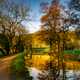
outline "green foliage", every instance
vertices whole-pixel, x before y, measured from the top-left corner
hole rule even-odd
[[[12,63],[11,63],[11,76],[15,76],[16,80],[32,80],[32,77],[31,77],[27,67],[27,69],[25,65],[24,53],[21,53],[12,61]],[[12,78],[13,78],[13,77]],[[13,80],[14,80],[14,79]]]
[[[6,51],[0,48],[0,57],[2,57],[6,55]]]
[[[7,54],[9,54],[9,47],[10,49],[9,41],[7,37],[8,36],[3,35],[5,34],[0,34],[0,44],[2,47],[3,48],[6,50]]]
[[[2,51],[0,51],[0,57],[4,56],[4,55]]]
[[[22,71],[24,68],[24,62],[23,55],[19,54],[21,55],[17,56],[13,63],[13,67],[14,65],[17,72],[19,71]]]
[[[5,48],[9,48],[9,41],[7,37],[3,34],[0,34],[0,44]]]
[[[66,50],[65,49],[64,54],[80,54],[80,50]]]

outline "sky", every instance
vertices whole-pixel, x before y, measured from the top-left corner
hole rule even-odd
[[[45,2],[49,2],[50,4],[51,0],[43,0],[45,1],[41,0],[27,0],[27,3],[31,10],[30,17],[31,17],[31,21],[24,21],[22,24],[27,27],[25,28],[28,29],[30,33],[33,33],[39,30],[40,28],[41,23],[40,22],[41,12],[40,7],[40,3]]]
[[[45,2],[51,3],[52,0],[23,0],[24,3],[30,7],[30,19],[32,20],[22,22],[22,23],[26,28],[27,29],[28,29],[30,33],[33,33],[39,30],[40,28],[41,23],[40,20],[42,14],[40,8],[41,10],[40,5],[40,3]],[[65,6],[67,6],[67,3],[71,0],[60,0],[60,3]],[[19,0],[20,4],[22,0]]]

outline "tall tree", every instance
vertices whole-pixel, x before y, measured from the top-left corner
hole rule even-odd
[[[10,53],[14,45],[13,44],[13,40],[15,37],[16,36],[20,37],[17,39],[22,39],[20,38],[21,36],[22,35],[26,33],[26,32],[25,28],[21,25],[22,21],[24,21],[26,18],[28,12],[28,8],[22,3],[23,4],[18,4],[11,0],[3,0],[5,1],[1,3],[0,8],[1,6],[0,13],[1,13],[0,16],[0,33],[1,33],[7,36],[9,40],[10,49]]]
[[[59,3],[59,0],[52,0],[52,2],[47,11],[48,12],[44,12],[46,13],[42,16],[41,20],[42,24],[42,29],[41,30],[42,32],[41,33],[43,37],[42,39],[44,39],[49,43],[51,51],[49,55],[52,56],[54,55],[54,52],[57,57],[58,64],[59,65],[55,67],[58,67],[58,70],[56,70],[55,68],[56,71],[52,70],[57,73],[57,71],[60,71],[59,70],[60,66],[59,68],[60,63],[60,60],[62,62],[63,76],[63,80],[65,80],[65,74],[64,76],[65,72],[65,71],[64,67],[65,69],[64,65],[65,67],[64,62],[64,56],[63,58],[64,53],[63,55],[65,48],[66,45],[64,44],[68,41],[66,40],[70,40],[68,38],[69,28],[72,23],[73,25],[74,20],[76,22],[73,18],[71,18],[70,14],[69,14],[63,9]],[[54,80],[55,80],[56,77],[57,79],[57,74],[54,75]],[[66,12],[66,17],[68,15],[67,19],[64,15]],[[61,55],[61,59],[60,57]]]
[[[60,60],[59,62],[60,58],[60,38],[59,34],[60,34],[62,28],[60,20],[60,8],[61,8],[58,0],[53,0],[51,3],[50,7],[49,7],[47,12],[46,12],[44,16],[42,16],[41,21],[43,25],[42,26],[43,30],[42,28],[42,34],[44,34],[44,36],[45,40],[49,43],[50,47],[50,53],[49,54],[51,59],[54,55],[55,54],[57,58],[57,61],[58,65],[52,67],[52,61],[53,63],[56,61],[52,60],[50,62],[50,75],[52,71],[53,79],[51,80],[56,80],[57,77],[58,79],[59,74],[60,62],[59,64]]]

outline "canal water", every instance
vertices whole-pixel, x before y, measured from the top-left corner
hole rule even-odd
[[[66,70],[66,80],[80,80],[80,71],[74,70],[76,71],[70,70]],[[39,70],[33,67],[32,67],[28,70],[30,70],[30,74],[33,78],[33,80],[40,80],[38,79],[39,73],[41,74],[43,74],[42,71]],[[61,75],[59,79],[59,80],[63,80],[61,78]]]

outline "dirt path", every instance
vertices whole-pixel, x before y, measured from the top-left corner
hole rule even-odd
[[[9,77],[9,70],[10,62],[18,55],[13,55],[15,56],[11,56],[3,58],[0,59],[0,80],[10,80]]]

